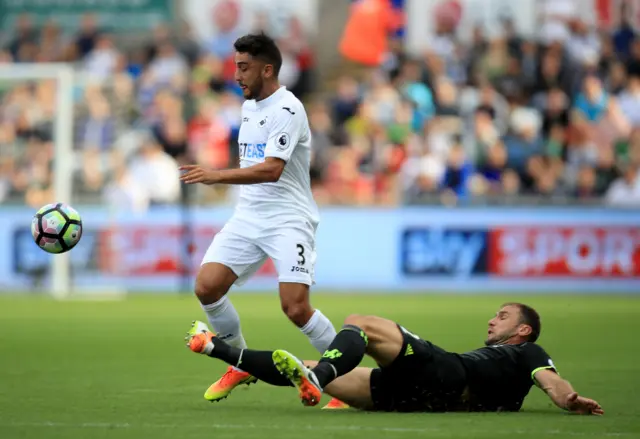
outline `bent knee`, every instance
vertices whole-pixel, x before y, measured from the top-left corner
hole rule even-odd
[[[395,322],[380,317],[369,315],[362,315],[354,314],[347,317],[344,322],[345,325],[351,325],[359,328],[367,335],[369,342],[381,342],[398,338],[399,334],[397,330],[397,325]]]
[[[196,296],[202,304],[207,304],[214,303],[220,300],[226,294],[227,290],[220,283],[216,283],[204,281],[196,281],[194,291]]]
[[[203,267],[199,273],[196,279],[194,291],[195,294],[202,304],[207,304],[214,303],[221,299],[228,291],[236,278],[232,271],[227,272],[222,269],[216,269],[212,267],[208,268]]]
[[[349,325],[356,326],[363,330],[366,334],[367,333],[375,329],[375,320],[379,318],[372,316],[365,315],[353,314],[347,317],[344,322],[345,325]]]
[[[299,327],[303,327],[309,320],[313,314],[310,304],[306,301],[285,301],[287,302],[282,302],[281,306],[282,310],[289,320],[295,324]]]

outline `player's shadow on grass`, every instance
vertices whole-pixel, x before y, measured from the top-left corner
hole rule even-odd
[[[340,416],[341,415],[350,416],[356,414],[360,414],[364,416],[368,415],[385,416],[426,416],[430,415],[447,416],[463,416],[467,417],[472,416],[484,417],[491,416],[535,416],[564,415],[574,415],[576,414],[565,412],[560,412],[553,408],[543,409],[545,408],[536,408],[534,409],[528,409],[517,412],[469,412],[465,411],[453,412],[435,412],[431,413],[419,412],[383,412],[365,411],[353,409],[341,410],[323,410],[322,413]]]

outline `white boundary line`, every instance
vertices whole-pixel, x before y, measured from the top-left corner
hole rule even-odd
[[[342,431],[402,433],[413,434],[429,434],[430,436],[451,437],[451,431],[440,428],[417,428],[385,427],[346,426],[308,425],[308,426],[240,424],[219,424],[215,423],[209,424],[204,423],[198,424],[187,423],[183,424],[174,423],[170,424],[164,423],[78,423],[44,422],[0,422],[0,428],[16,428],[20,427],[39,428],[64,428],[87,429],[127,429],[131,428],[154,429],[166,429],[184,426],[188,428],[230,430],[289,430]],[[537,431],[517,429],[513,430],[481,430],[471,429],[469,433],[479,434],[520,435],[536,433],[542,435],[553,435],[569,437],[631,437],[636,435],[630,432],[577,432],[558,430],[545,430]]]

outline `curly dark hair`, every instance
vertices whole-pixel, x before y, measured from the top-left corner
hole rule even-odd
[[[240,53],[247,53],[253,57],[273,66],[274,72],[276,76],[278,75],[282,65],[282,55],[274,40],[263,32],[258,34],[251,34],[245,35],[236,40],[234,44],[235,50]]]

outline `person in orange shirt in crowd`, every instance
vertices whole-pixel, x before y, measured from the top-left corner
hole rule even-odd
[[[393,8],[390,0],[360,0],[352,5],[350,15],[339,46],[340,53],[347,59],[368,66],[378,66],[383,60],[388,48],[388,38],[390,33],[401,27],[404,20],[403,16]]]

